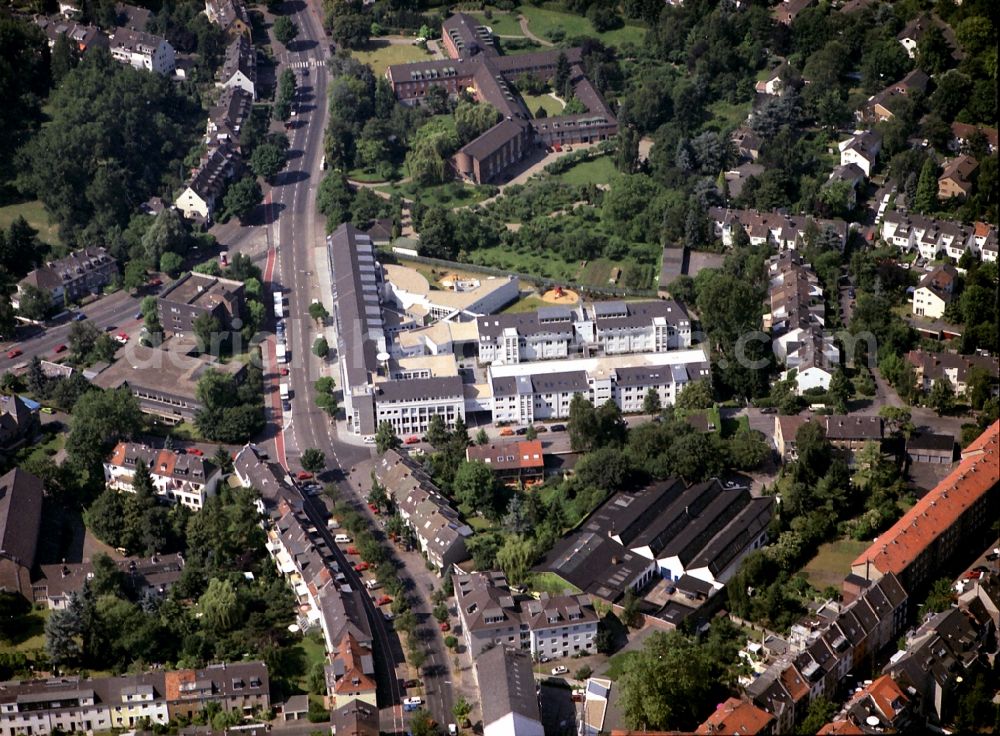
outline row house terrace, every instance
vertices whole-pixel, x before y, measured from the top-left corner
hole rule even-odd
[[[810,216],[789,215],[778,212],[764,212],[716,207],[711,207],[707,213],[713,225],[714,235],[728,247],[733,246],[735,227],[742,227],[746,233],[751,244],[756,246],[770,244],[781,250],[794,249],[826,230],[842,250],[846,244],[849,226],[843,220],[814,218]]]
[[[917,251],[921,257],[929,261],[937,258],[941,253],[958,261],[967,251],[977,255],[985,262],[997,262],[998,238],[995,226],[984,222],[977,222],[970,226],[954,221],[936,219],[913,213],[892,211],[886,213],[883,219],[880,233],[882,240],[904,252]]]

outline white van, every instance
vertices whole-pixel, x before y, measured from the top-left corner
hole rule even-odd
[[[279,388],[280,396],[282,400],[288,400],[290,397],[290,389],[289,384],[285,383],[280,383]]]
[[[352,541],[351,537],[345,534],[341,533],[335,536],[335,542],[339,544],[350,544]]]

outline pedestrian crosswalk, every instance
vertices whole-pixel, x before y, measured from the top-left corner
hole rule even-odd
[[[287,66],[294,69],[307,68],[316,68],[322,66],[325,62],[315,59],[309,59],[311,60],[290,62]]]

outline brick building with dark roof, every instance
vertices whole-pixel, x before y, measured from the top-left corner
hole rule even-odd
[[[44,485],[38,477],[16,467],[0,478],[0,590],[19,594],[32,602],[31,572],[36,560],[37,545],[41,520]]]
[[[488,465],[498,479],[506,483],[516,483],[529,484],[542,480],[544,476],[544,459],[541,440],[527,440],[501,441],[484,445],[470,445],[466,452],[466,459],[470,461],[479,460]]]
[[[1000,420],[990,427],[962,452],[962,461],[948,476],[922,498],[898,521],[852,563],[852,575],[876,581],[888,573],[896,574],[903,586],[911,595],[926,588],[932,581],[965,562],[970,552],[984,547],[990,537],[992,524],[1000,514]]]
[[[435,87],[443,87],[451,96],[472,89],[479,100],[496,108],[503,118],[498,123],[461,148],[452,159],[452,166],[459,176],[480,183],[498,179],[511,166],[526,157],[534,144],[546,146],[595,142],[609,139],[617,133],[617,120],[600,94],[587,78],[580,64],[581,49],[543,51],[506,57],[499,55],[492,33],[471,16],[458,12],[445,20],[442,27],[442,44],[450,58],[388,67],[385,73],[397,97],[404,102],[419,102]],[[571,65],[569,81],[574,97],[587,108],[585,113],[534,119],[520,96],[509,82],[527,73],[546,80],[555,74],[559,58],[562,54]]]

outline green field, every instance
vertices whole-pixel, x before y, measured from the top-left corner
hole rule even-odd
[[[375,39],[369,42],[364,50],[355,50],[350,53],[364,63],[371,66],[376,77],[382,77],[387,66],[397,64],[426,60],[433,58],[431,53],[413,44],[391,44],[387,41]]]
[[[545,110],[549,117],[561,115],[563,110],[564,106],[561,102],[547,94],[537,95],[521,94],[529,110],[534,115],[536,110],[540,107]]]
[[[601,156],[596,158],[576,164],[566,171],[554,177],[570,185],[608,184],[617,172],[612,157],[608,156]]]
[[[404,184],[387,184],[375,187],[377,191],[392,193],[399,193],[403,198],[412,200],[419,196],[422,201],[428,204],[434,204],[454,208],[468,206],[481,202],[496,193],[494,188],[454,182],[428,187],[421,186],[411,182]]]
[[[843,539],[821,545],[815,556],[804,566],[804,571],[810,584],[821,591],[829,586],[839,587],[845,576],[851,572],[851,562],[869,546],[866,542],[849,539]]]
[[[530,31],[541,38],[548,39],[551,31],[557,28],[564,30],[566,38],[585,35],[595,37],[607,44],[616,46],[626,43],[641,44],[645,37],[646,29],[640,26],[626,24],[621,28],[601,33],[596,31],[590,21],[583,16],[569,12],[557,5],[549,4],[543,7],[525,4],[519,7],[520,12],[527,18]]]
[[[516,13],[500,11],[494,9],[492,12],[492,19],[487,19],[483,11],[463,11],[479,20],[485,25],[489,26],[495,35],[501,36],[518,37],[524,37],[521,31]]]
[[[564,591],[568,589],[574,594],[578,594],[582,592],[581,590],[556,574],[551,572],[542,572],[529,575],[526,584],[531,591],[540,593],[545,591],[551,596],[555,596],[562,595]]]
[[[746,120],[751,108],[751,103],[730,103],[724,100],[719,100],[708,106],[708,111],[711,117],[710,127],[716,128],[719,132],[735,129]]]
[[[41,201],[35,200],[6,206],[0,208],[0,228],[5,229],[19,216],[23,216],[32,227],[37,230],[39,239],[52,245],[61,243],[58,232],[58,226],[50,224],[48,216]]]
[[[470,261],[476,264],[513,272],[547,278],[562,282],[571,286],[576,285],[599,287],[611,287],[609,280],[612,269],[616,267],[623,269],[616,285],[623,288],[626,274],[633,268],[642,268],[631,260],[617,261],[602,258],[591,260],[584,266],[577,262],[568,263],[549,253],[520,253],[502,245],[493,248],[477,250],[470,254]]]
[[[12,652],[27,652],[44,648],[45,640],[44,629],[45,623],[51,611],[47,608],[42,610],[34,609],[19,619],[12,636],[7,640],[0,640],[0,654]]]
[[[599,674],[612,680],[616,680],[621,677],[624,667],[628,660],[638,655],[638,651],[622,651],[609,659],[607,670]]]
[[[542,307],[551,305],[539,297],[535,296],[528,296],[513,303],[503,310],[503,313],[520,313],[533,312]]]

